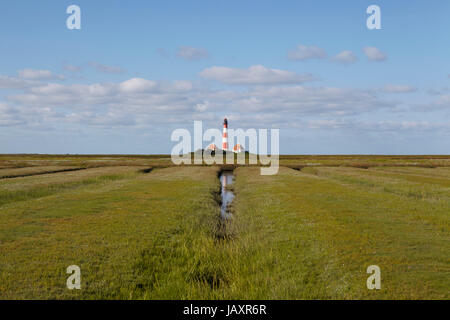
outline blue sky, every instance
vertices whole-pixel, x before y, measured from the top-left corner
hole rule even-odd
[[[450,147],[450,41],[450,3],[446,1],[135,1],[18,1],[0,3],[0,67],[0,153],[170,153],[174,143],[170,141],[170,133],[177,128],[191,129],[194,120],[204,120],[204,127],[220,127],[224,115],[230,118],[230,128],[280,128],[280,153],[322,154],[448,154]],[[68,30],[66,8],[73,3],[81,7],[81,30]],[[381,9],[381,30],[368,30],[366,7],[376,3]]]

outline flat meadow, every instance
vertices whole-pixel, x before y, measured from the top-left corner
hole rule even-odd
[[[279,174],[261,177],[259,166],[173,166],[168,155],[143,156],[95,155],[90,156],[58,155],[0,155],[0,299],[450,299],[450,156],[281,156]],[[234,183],[228,187],[235,195],[231,208],[232,218],[224,222],[220,217],[221,185],[218,177],[224,169],[234,171]],[[375,264],[381,269],[381,290],[368,290],[366,268]],[[66,268],[75,264],[81,268],[81,289],[68,290]]]

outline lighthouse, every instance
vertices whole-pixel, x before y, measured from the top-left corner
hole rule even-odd
[[[227,118],[224,119],[223,128],[223,138],[222,149],[225,151],[229,150],[228,149],[228,131],[227,133],[228,125]]]

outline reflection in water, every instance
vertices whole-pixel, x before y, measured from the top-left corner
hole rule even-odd
[[[234,198],[234,194],[232,191],[227,188],[227,186],[229,186],[233,183],[234,177],[233,172],[231,171],[223,171],[220,177],[221,187],[221,195],[222,199],[221,212],[221,218],[223,219],[227,219],[231,218],[231,214],[228,209],[228,205],[232,202]]]

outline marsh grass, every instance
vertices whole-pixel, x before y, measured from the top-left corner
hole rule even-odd
[[[258,167],[236,167],[233,188],[235,198],[231,206],[233,218],[224,222],[220,218],[220,184],[218,176],[223,168],[208,166],[157,167],[165,163],[158,157],[137,157],[135,166],[123,166],[91,168],[85,170],[0,180],[0,298],[7,299],[335,299],[431,299],[448,298],[450,273],[449,200],[447,180],[450,176],[450,169],[388,166],[364,169],[355,168],[306,166],[293,164],[298,170],[282,167],[276,176],[261,176]],[[35,156],[27,160],[73,162],[130,163],[133,159],[113,156],[109,159],[92,157],[69,158]],[[380,265],[382,272],[382,290],[370,291],[366,289],[366,267],[372,264]],[[67,290],[65,269],[71,264],[80,265],[82,273],[82,290]],[[297,157],[282,160],[306,162],[356,162],[357,158]],[[367,157],[370,161],[387,163],[401,161],[446,161],[446,158],[432,159]]]
[[[255,248],[255,258],[250,262],[255,268],[274,259],[275,263],[257,272],[245,276],[255,283],[263,283],[263,275],[267,273],[266,284],[259,288],[265,290],[264,298],[271,298],[368,299],[433,299],[448,298],[450,260],[446,252],[450,252],[449,213],[449,203],[440,205],[387,192],[370,184],[357,184],[342,180],[321,176],[321,168],[314,168],[314,172],[319,169],[319,176],[283,168],[277,176],[265,177],[258,176],[251,168],[238,168],[235,188],[239,197],[235,204],[239,219],[239,223],[246,226],[238,237]],[[382,290],[370,291],[365,287],[366,267],[372,264],[379,265],[382,271]],[[358,177],[367,170],[346,168]],[[324,169],[333,173],[342,169]]]
[[[302,167],[321,166],[366,168],[381,167],[419,167],[427,168],[450,167],[450,155],[416,155],[412,156],[386,155],[280,155],[280,165],[290,167],[296,169],[301,169]],[[173,166],[170,155],[57,155],[35,154],[0,154],[0,168],[17,168],[33,166],[73,166],[88,167],[127,166],[145,166],[159,168]],[[231,164],[226,165],[224,161],[224,166],[228,166],[231,170],[239,166]],[[248,163],[248,154],[246,154],[246,163]]]
[[[0,260],[0,297],[7,298],[117,298],[125,299],[211,297],[220,296],[220,290],[228,284],[229,272],[222,264],[222,259],[229,260],[230,252],[219,250],[215,235],[219,209],[213,195],[220,189],[216,168],[177,168],[157,169],[148,174],[129,175],[116,179],[103,175],[99,178],[103,183],[91,183],[95,178],[82,179],[76,189],[61,188],[50,195],[41,195],[1,206],[3,224],[0,228],[2,256]],[[65,268],[73,263],[81,266],[84,286],[82,291],[70,291],[65,288]]]
[[[82,167],[62,166],[34,166],[30,167],[8,168],[0,169],[0,179],[13,178],[30,176],[34,175],[47,174],[62,172],[74,171],[86,169]]]
[[[116,167],[112,168],[101,168],[85,170],[82,172],[73,172],[79,170],[69,170],[63,169],[53,174],[38,176],[34,175],[23,177],[17,177],[14,179],[0,180],[0,206],[14,202],[23,201],[28,199],[39,198],[60,192],[64,190],[76,188],[92,184],[104,183],[128,177],[137,174],[138,169],[135,167]]]
[[[322,167],[320,168],[308,168],[302,171],[305,173],[309,173],[354,185],[358,185],[369,189],[382,191],[415,199],[438,202],[443,201],[445,205],[450,205],[450,171],[446,168],[433,169],[413,168],[407,168],[401,169],[389,167],[377,168],[372,168],[368,170],[362,170],[346,168],[332,168]]]

